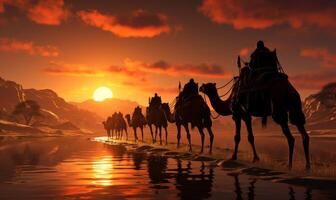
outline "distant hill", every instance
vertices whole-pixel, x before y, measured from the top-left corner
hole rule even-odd
[[[75,105],[82,109],[89,110],[89,111],[97,113],[100,117],[106,118],[107,116],[111,115],[115,112],[119,112],[119,111],[125,114],[127,114],[132,113],[134,109],[136,106],[140,106],[137,102],[128,100],[125,100],[113,98],[111,99],[106,99],[105,101],[101,102],[97,102],[93,100],[89,100],[79,103],[71,102]],[[143,112],[144,114],[144,109]]]
[[[48,118],[53,118],[59,120],[59,124],[68,121],[72,122],[76,126],[83,128],[94,130],[101,128],[101,123],[102,119],[98,115],[94,113],[80,108],[67,102],[62,98],[58,96],[55,92],[49,89],[40,90],[32,89],[23,89],[22,85],[19,84],[13,81],[3,80],[5,79],[0,78],[0,92],[1,96],[0,101],[0,112],[2,118],[10,116],[16,105],[20,102],[27,100],[34,100],[40,105],[43,110],[43,114],[48,115]]]
[[[323,87],[322,90],[315,94],[311,95],[304,100],[303,104],[303,109],[306,116],[308,126],[317,129],[331,129],[336,128],[336,82],[330,83]]]

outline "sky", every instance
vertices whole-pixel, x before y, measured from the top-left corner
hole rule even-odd
[[[179,80],[183,85],[192,77],[199,83],[214,82],[221,86],[239,73],[235,62],[239,54],[247,61],[258,40],[263,40],[270,49],[276,49],[280,61],[291,82],[297,89],[303,98],[312,93],[316,92],[325,84],[336,80],[336,12],[336,0],[299,0],[295,1],[285,0],[280,1],[270,0],[108,0],[0,0],[0,76],[5,79],[15,81],[27,88],[52,89],[68,101],[82,101],[92,98],[93,91],[100,86],[106,86],[112,89],[115,98],[134,100],[144,105],[155,92],[160,94],[164,101],[170,102],[177,95]]]

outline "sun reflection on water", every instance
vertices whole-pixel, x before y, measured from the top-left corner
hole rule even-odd
[[[105,156],[107,157],[103,157],[98,160],[92,162],[93,175],[95,179],[92,183],[96,185],[104,186],[108,186],[112,185],[112,181],[113,173],[112,175],[113,166],[112,161],[110,156]]]

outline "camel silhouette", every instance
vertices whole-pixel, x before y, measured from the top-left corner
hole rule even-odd
[[[133,128],[134,134],[134,139],[136,143],[138,141],[137,132],[137,128],[140,128],[142,136],[142,141],[144,141],[143,129],[146,124],[146,120],[143,114],[142,113],[141,109],[139,106],[135,108],[133,113],[132,115],[132,119],[131,116],[129,114],[125,115],[125,117],[127,120],[128,125]]]
[[[146,108],[146,117],[147,123],[149,126],[153,142],[154,144],[156,141],[158,131],[159,133],[160,141],[160,145],[162,145],[162,127],[165,131],[165,140],[166,146],[168,143],[168,135],[167,128],[168,124],[166,116],[164,111],[161,106],[156,106],[150,105],[150,106]],[[153,133],[152,126],[153,124],[155,127],[155,137],[153,137]]]
[[[116,113],[115,124],[115,129],[117,133],[117,137],[118,139],[122,139],[123,137],[123,133],[125,130],[126,136],[126,140],[128,140],[128,138],[127,125],[122,113],[121,112],[117,112],[119,113]]]
[[[124,118],[123,119],[123,114],[119,112],[120,113],[115,112],[113,115],[108,117],[107,120],[102,122],[105,130],[106,130],[108,138],[108,139],[112,138],[113,139],[122,139],[123,134],[124,130],[126,134],[126,139],[128,139],[128,135],[126,122]]]
[[[191,99],[185,102],[180,101],[182,100],[177,100],[177,102],[174,109],[174,113],[171,113],[169,105],[166,103],[162,104],[162,107],[167,117],[168,121],[172,123],[176,123],[177,129],[177,148],[179,148],[181,135],[181,125],[185,128],[189,145],[189,151],[192,151],[191,141],[191,137],[188,125],[190,122],[192,127],[197,127],[199,131],[201,138],[201,153],[203,153],[205,135],[203,131],[205,127],[208,131],[210,138],[210,144],[209,153],[212,154],[212,149],[214,137],[211,126],[212,126],[212,122],[210,116],[210,110],[209,108],[201,96],[194,96],[196,97],[191,97]],[[177,98],[180,99],[182,98]]]
[[[104,130],[105,128],[107,134],[107,138],[109,139],[114,136],[110,134],[113,134],[112,127],[113,126],[112,123],[112,117],[108,117],[105,122],[104,120],[102,123],[104,127]]]
[[[272,106],[271,113],[266,115],[271,115],[274,121],[281,126],[283,133],[287,139],[289,148],[288,168],[292,169],[293,152],[295,139],[292,135],[288,126],[288,114],[291,123],[297,127],[302,137],[306,161],[306,169],[310,169],[309,142],[309,137],[304,127],[305,119],[303,112],[302,113],[301,100],[299,94],[287,79],[280,79],[269,85],[269,93],[271,98]],[[219,96],[215,83],[209,83],[203,84],[199,90],[208,96],[211,104],[217,113],[223,116],[233,115],[236,127],[236,134],[234,138],[235,142],[235,147],[232,159],[236,161],[240,137],[241,120],[244,120],[248,133],[248,140],[252,146],[254,157],[253,161],[258,161],[259,159],[255,148],[254,139],[251,121],[251,113],[247,110],[245,108],[242,103],[235,103],[234,95],[234,91],[236,91],[238,86],[237,81],[233,87],[233,91],[227,100],[223,101]],[[247,99],[245,95],[238,98]]]

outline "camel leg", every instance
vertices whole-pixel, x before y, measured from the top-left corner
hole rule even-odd
[[[111,139],[110,138],[110,133],[111,135],[110,130],[107,130],[107,137],[108,135],[107,140]]]
[[[168,136],[167,127],[164,127],[165,133],[166,138],[165,136],[166,139],[166,145],[168,145]]]
[[[157,134],[158,130],[157,126],[155,126],[155,143],[157,140]]]
[[[158,127],[159,131],[160,141],[160,145],[162,145],[162,127],[160,126]]]
[[[259,161],[259,158],[257,154],[255,145],[254,140],[253,130],[252,128],[251,117],[249,116],[245,118],[244,119],[248,134],[248,140],[252,147],[254,158],[253,157],[253,162],[255,162]]]
[[[289,155],[288,168],[290,169],[292,168],[293,152],[294,147],[295,139],[292,135],[289,128],[287,123],[282,123],[284,124],[281,124],[282,131],[284,134],[286,136],[289,148]]]
[[[210,140],[209,154],[212,154],[212,149],[214,137],[214,135],[212,131],[211,127],[206,127],[208,131],[210,139]]]
[[[297,125],[297,127],[300,133],[301,133],[303,144],[305,154],[306,162],[306,169],[309,170],[310,168],[310,161],[309,144],[309,140],[310,140],[309,136],[306,131],[304,125]]]
[[[149,127],[152,139],[152,142],[155,143],[154,135],[153,134],[152,126],[153,125],[149,124]]]
[[[127,128],[124,129],[126,136],[126,142],[128,139],[128,135]]]
[[[188,124],[185,124],[183,125],[186,131],[187,135],[187,137],[189,145],[189,151],[192,152],[191,139],[191,137],[189,129]]]
[[[179,124],[175,125],[177,126],[177,147],[178,149],[180,145],[181,133],[181,125]]]
[[[134,133],[134,139],[136,143],[138,140],[136,129],[136,127],[133,127]]]
[[[142,142],[144,142],[144,138],[143,127],[140,127],[141,132],[142,136]]]
[[[237,160],[237,157],[239,145],[241,137],[241,118],[237,117],[235,117],[235,119],[236,133],[234,137],[235,145],[234,152],[231,159],[233,160]]]
[[[198,129],[201,136],[201,149],[200,153],[203,153],[204,147],[205,133],[204,135],[203,128],[199,126],[198,125]]]

